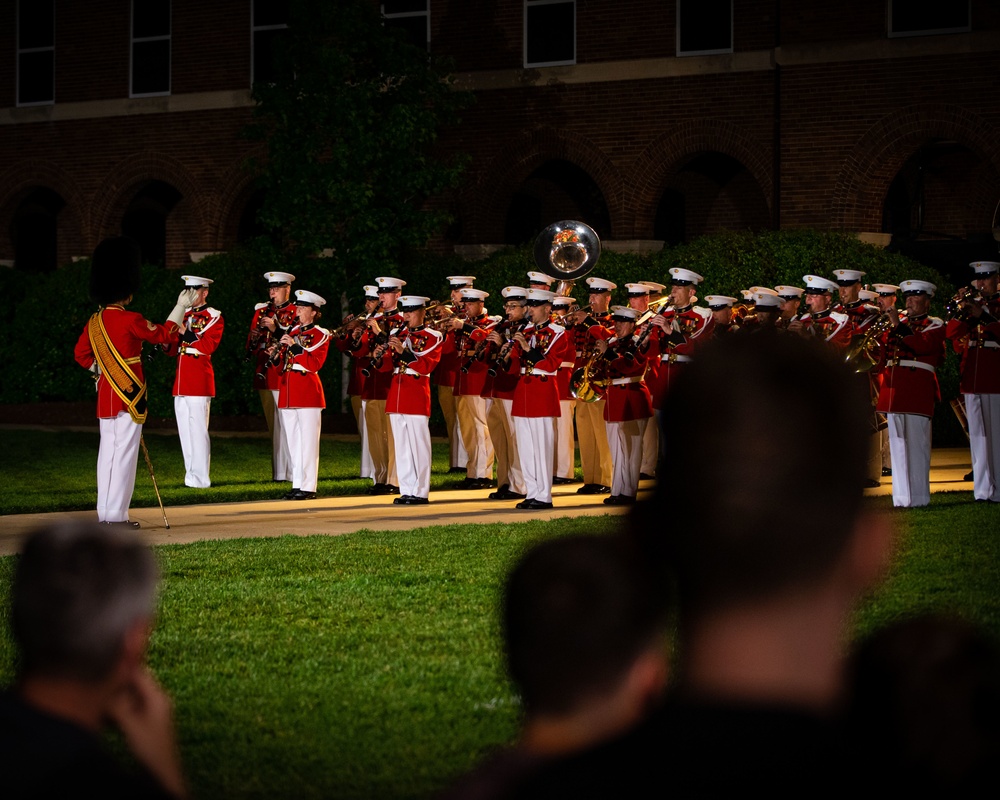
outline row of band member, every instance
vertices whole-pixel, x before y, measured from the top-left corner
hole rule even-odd
[[[720,335],[784,331],[821,339],[859,359],[875,359],[860,375],[873,399],[872,431],[888,438],[887,448],[873,435],[872,485],[877,484],[879,470],[890,471],[880,451],[892,453],[894,503],[902,507],[929,503],[930,420],[938,393],[936,374],[947,336],[962,359],[962,385],[972,442],[975,499],[1000,502],[1000,437],[991,434],[1000,423],[1000,332],[996,262],[973,262],[973,289],[958,293],[948,325],[927,313],[936,286],[920,280],[862,288],[863,271],[836,270],[833,279],[804,275],[804,286],[752,287],[739,298],[707,295],[708,309],[696,305],[701,275],[682,268],[671,269],[671,287],[652,282],[627,283],[628,306],[610,306],[614,282],[588,277],[588,306],[547,290],[554,280],[539,272],[528,273],[528,286],[504,288],[504,316],[488,316],[485,292],[474,288],[474,276],[450,276],[451,299],[439,305],[423,297],[401,296],[405,281],[385,276],[366,288],[366,313],[349,319],[336,331],[292,329],[297,306],[290,298],[293,275],[267,272],[271,302],[257,307],[248,345],[258,360],[257,380],[265,406],[291,409],[307,401],[280,394],[289,371],[308,374],[321,366],[329,339],[352,359],[349,393],[362,437],[362,476],[373,479],[372,494],[398,494],[397,504],[425,503],[429,492],[430,448],[426,425],[430,412],[430,383],[433,375],[451,439],[452,466],[466,472],[463,488],[491,488],[495,462],[498,488],[489,498],[520,501],[517,508],[550,508],[552,484],[572,482],[574,414],[584,478],[579,494],[609,494],[606,504],[633,503],[640,478],[653,476],[660,441],[658,411],[672,382],[703,344]],[[309,446],[280,433],[286,414],[275,418],[275,480],[293,480],[292,499],[314,496],[319,417],[308,425]],[[263,332],[291,335],[284,361],[276,360]],[[574,399],[582,372],[590,403]],[[308,401],[316,409],[323,407],[318,379]],[[304,459],[313,465],[296,477],[294,463]],[[897,292],[902,293],[907,311],[895,312]],[[808,310],[800,314],[803,296]]]

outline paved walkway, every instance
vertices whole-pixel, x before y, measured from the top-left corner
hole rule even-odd
[[[170,530],[165,529],[159,508],[131,509],[131,518],[141,523],[143,537],[152,544],[179,544],[203,540],[316,534],[337,535],[367,528],[377,530],[404,530],[435,525],[492,522],[515,522],[572,516],[626,513],[626,509],[603,505],[604,496],[581,496],[576,494],[579,483],[553,488],[553,510],[528,512],[515,509],[513,503],[487,500],[488,490],[472,491],[453,490],[432,492],[430,505],[417,507],[393,505],[391,497],[352,496],[319,498],[311,501],[262,501],[167,507]],[[972,485],[962,477],[971,469],[969,451],[965,449],[938,449],[932,453],[931,492],[971,491]],[[17,552],[22,539],[27,532],[55,518],[95,519],[93,510],[61,513],[11,515],[0,517],[0,556]],[[865,492],[871,496],[891,494],[891,479],[883,479],[881,487]],[[640,487],[640,497],[652,489],[653,481],[644,481]]]

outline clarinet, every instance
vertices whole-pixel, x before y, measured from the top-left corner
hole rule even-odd
[[[497,353],[494,357],[493,363],[488,369],[488,375],[495,378],[500,372],[506,372],[511,361],[513,345],[513,336],[517,333],[523,331],[529,323],[527,319],[524,319],[515,323],[511,323],[506,332],[506,342]]]

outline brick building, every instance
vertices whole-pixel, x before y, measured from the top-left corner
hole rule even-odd
[[[454,60],[460,84],[476,91],[477,101],[441,143],[472,155],[465,183],[446,202],[457,220],[434,246],[475,251],[485,245],[523,242],[556,218],[590,221],[606,241],[648,248],[723,229],[811,227],[893,237],[894,246],[945,246],[955,253],[996,254],[992,236],[1000,193],[1000,7],[990,0],[850,1],[837,5],[811,0],[384,0],[386,20]],[[0,142],[0,262],[21,269],[47,269],[90,251],[103,236],[123,231],[141,239],[147,258],[175,268],[189,262],[193,253],[221,250],[256,232],[255,211],[260,201],[245,163],[256,147],[239,135],[251,112],[250,85],[266,70],[269,41],[281,34],[286,12],[277,0],[134,0],[1,0],[0,10]]]

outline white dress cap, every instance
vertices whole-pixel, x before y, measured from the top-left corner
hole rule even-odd
[[[806,292],[818,293],[831,292],[837,289],[838,285],[834,282],[828,279],[814,275],[806,275],[802,277],[806,285]]]
[[[868,302],[876,300],[879,295],[877,291],[862,289],[859,293],[859,298],[861,301]]]
[[[872,285],[877,294],[884,297],[895,295],[900,287],[896,285],[890,284],[877,283]]]
[[[365,297],[369,298],[378,299],[378,287],[374,285],[365,285],[364,287]]]
[[[402,287],[406,286],[406,281],[393,277],[377,277],[376,282],[378,286],[378,291],[383,292],[401,291]]]
[[[849,269],[840,269],[832,271],[836,278],[837,282],[841,284],[851,285],[860,281],[861,279],[866,273],[862,271]]]
[[[624,321],[633,322],[637,320],[639,312],[629,307],[619,305],[611,307],[612,315],[612,319],[620,321]]]
[[[429,301],[428,297],[409,295],[401,296],[398,300],[400,307],[403,311],[410,311],[424,308]]]
[[[296,290],[295,293],[296,303],[303,305],[310,305],[318,308],[326,304],[326,300],[318,294],[304,290]]]
[[[483,290],[476,289],[471,287],[467,287],[462,290],[462,300],[479,301],[483,301],[489,297],[489,293]]]
[[[551,303],[556,295],[552,292],[544,289],[533,287],[528,288],[528,302],[537,304],[544,303]]]
[[[759,291],[754,293],[755,305],[758,310],[779,309],[782,299],[776,294]]]
[[[1000,262],[988,261],[976,261],[969,264],[977,275],[985,275],[1000,272]]]
[[[275,271],[263,273],[265,278],[270,284],[277,285],[290,284],[295,280],[295,276],[286,272]]]
[[[576,302],[572,296],[560,295],[553,296],[553,307],[569,307]]]
[[[709,309],[716,310],[727,307],[731,308],[736,299],[732,297],[719,295],[709,295],[704,298],[704,302],[708,304]]]
[[[526,288],[518,286],[508,286],[503,288],[501,293],[504,298],[517,301],[518,300],[526,300],[528,292]]]
[[[751,292],[755,295],[759,293],[768,294],[774,296],[778,296],[778,292],[768,287],[756,286],[751,286],[749,290]]]
[[[697,273],[684,268],[675,267],[669,270],[672,279],[671,282],[676,285],[699,284],[703,281],[703,277]]]
[[[778,296],[785,300],[800,298],[804,292],[804,288],[784,285],[775,286],[775,290]]]
[[[937,286],[927,281],[919,280],[906,280],[900,283],[900,290],[905,294],[926,294],[932,297],[936,290]]]
[[[617,288],[617,284],[605,279],[596,277],[586,277],[586,282],[591,292],[609,292]]]
[[[538,283],[543,284],[546,286],[550,286],[555,280],[554,278],[544,273],[536,271],[531,271],[526,274],[530,283]]]
[[[185,275],[181,275],[182,279],[187,287],[206,287],[215,282],[211,279],[197,276]]]
[[[665,284],[649,281],[643,281],[639,282],[650,287],[654,293],[662,294],[666,288]]]
[[[447,276],[447,280],[452,289],[456,289],[471,285],[476,280],[475,276]]]
[[[652,288],[648,285],[644,283],[628,283],[625,285],[628,295],[633,296],[647,296],[653,292]]]

